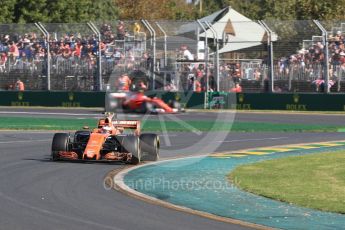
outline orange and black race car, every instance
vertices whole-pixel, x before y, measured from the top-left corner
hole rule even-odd
[[[148,133],[140,134],[140,121],[130,120],[113,120],[114,114],[107,113],[106,116],[98,121],[98,127],[92,130],[87,129],[76,131],[73,136],[68,133],[56,133],[53,138],[52,145],[52,150],[51,154],[52,160],[73,160],[118,161],[133,164],[138,164],[141,160],[148,161],[156,161],[159,157],[159,146],[160,144],[159,137],[155,134]]]

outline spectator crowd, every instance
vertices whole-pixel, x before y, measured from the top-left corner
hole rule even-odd
[[[58,76],[79,75],[86,76],[89,82],[96,81],[99,52],[101,57],[103,76],[109,76],[116,67],[121,70],[119,76],[124,72],[128,73],[133,70],[143,67],[150,73],[158,70],[152,64],[152,58],[139,41],[144,41],[144,36],[141,31],[140,24],[136,22],[130,25],[125,24],[122,20],[114,24],[100,24],[101,42],[97,36],[91,33],[86,35],[80,32],[72,32],[61,34],[52,31],[49,42],[43,34],[35,32],[30,32],[22,34],[16,33],[0,33],[0,74],[6,74],[10,77],[10,73],[27,74],[38,73],[43,76],[47,75],[48,42],[51,62],[51,73]],[[259,82],[261,87],[267,79],[267,67],[264,63],[249,65],[239,62],[221,62],[218,68],[211,62],[207,63],[196,60],[196,56],[187,45],[181,45],[178,57],[188,62],[180,65],[181,81],[182,89],[196,92],[209,91],[216,91],[219,86],[220,91],[235,92],[243,92],[243,81]],[[293,76],[303,80],[308,79],[315,87],[317,91],[323,90],[325,82],[323,78],[324,74],[325,52],[324,42],[316,41],[309,47],[304,47],[294,54],[280,58],[275,64],[276,69],[274,71],[276,79],[280,80],[289,78]],[[328,87],[332,87],[338,81],[345,77],[345,37],[342,31],[338,31],[328,37],[328,43],[330,68],[329,72],[331,80]],[[178,84],[169,78],[162,86],[163,90],[174,91],[181,89]],[[14,84],[19,77],[8,78],[9,83]],[[219,85],[217,88],[216,73],[219,68]],[[125,40],[129,41],[126,46]]]
[[[289,75],[298,79],[310,81],[315,87],[315,91],[323,91],[325,82],[324,75],[325,77],[325,66],[326,56],[324,43],[320,41],[314,41],[312,45],[308,47],[304,47],[295,54],[286,57],[282,57],[278,62],[279,69],[275,75],[279,79],[287,79]],[[337,81],[339,82],[345,78],[345,37],[342,31],[335,31],[337,32],[328,36],[328,47],[329,57],[328,62],[330,63],[328,71],[330,80],[328,84],[329,88],[333,87]]]
[[[119,65],[119,68],[125,68],[134,69],[138,63],[145,61],[151,57],[142,50],[139,54],[134,51],[135,46],[125,46],[125,40],[131,39],[135,40],[134,35],[140,35],[140,25],[137,23],[133,25],[133,33],[130,32],[121,20],[114,27],[109,24],[104,24],[100,26],[101,38],[100,42],[95,34],[83,35],[80,33],[69,33],[59,34],[53,31],[50,35],[49,46],[51,62],[51,73],[58,75],[87,75],[91,79],[94,77],[97,67],[99,48],[101,51],[101,56],[103,75],[111,73],[115,65]],[[16,33],[0,33],[0,73],[10,75],[10,73],[27,74],[38,73],[40,75],[47,75],[47,68],[48,46],[47,39],[42,33],[32,32],[22,34]],[[17,79],[8,78],[8,81],[12,83]]]

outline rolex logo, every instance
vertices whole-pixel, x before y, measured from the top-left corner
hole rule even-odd
[[[239,102],[242,103],[244,102],[244,94],[239,94]]]
[[[23,98],[23,93],[22,92],[18,92],[18,100],[22,100]]]
[[[298,94],[294,94],[293,97],[294,104],[295,102],[296,104],[299,103],[299,95]]]
[[[180,96],[178,93],[176,93],[175,98],[176,101],[179,101],[181,97]]]
[[[73,101],[74,99],[74,95],[71,91],[68,95],[70,101]]]

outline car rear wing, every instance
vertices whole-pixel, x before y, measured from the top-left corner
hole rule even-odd
[[[140,121],[128,120],[114,120],[116,121],[112,121],[112,123],[115,128],[118,127],[133,129],[140,130]]]

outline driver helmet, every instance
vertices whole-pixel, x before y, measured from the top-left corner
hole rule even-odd
[[[110,133],[111,131],[111,127],[107,125],[105,125],[103,126],[101,131],[103,132],[101,133]]]

